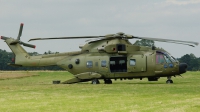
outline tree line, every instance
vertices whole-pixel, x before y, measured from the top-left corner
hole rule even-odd
[[[14,59],[14,53],[10,52],[5,51],[7,50],[1,50],[0,48],[0,70],[11,70],[9,71],[13,70],[11,71],[16,70],[65,70],[58,66],[54,66],[38,67],[15,67],[7,65],[7,63],[11,63]],[[32,52],[28,54],[32,55],[40,55],[39,53],[35,52]],[[45,54],[53,54],[54,52],[48,51],[48,52],[43,53]],[[55,52],[55,53],[59,53],[57,52]]]
[[[188,67],[187,70],[190,71],[199,71],[200,69],[200,57],[196,57],[195,55],[191,53],[192,54],[187,54],[183,56],[180,58],[178,58],[179,62],[182,63],[187,63]]]

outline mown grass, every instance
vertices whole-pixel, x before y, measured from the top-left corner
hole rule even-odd
[[[64,81],[73,77],[72,75],[67,72],[44,72],[34,72],[34,74],[38,74],[38,76],[16,79],[0,80],[0,111],[16,112],[29,111],[39,112],[43,111],[70,112],[90,112],[88,111],[97,112],[140,112],[200,112],[200,72],[188,72],[182,76],[185,78],[177,77],[173,78],[174,84],[165,84],[166,78],[162,78],[156,82],[148,82],[147,79],[141,80],[143,81],[137,80],[113,81],[113,84],[109,85],[103,84],[103,80],[100,85],[93,85],[89,82],[74,84],[67,85],[59,84],[57,85],[52,83],[53,80],[59,80]]]
[[[0,80],[11,79],[22,78],[26,77],[37,76],[37,74],[33,73],[35,72],[21,71],[15,71],[17,72],[13,71],[15,72],[10,71],[12,72],[8,71],[3,71],[5,72],[0,72]]]

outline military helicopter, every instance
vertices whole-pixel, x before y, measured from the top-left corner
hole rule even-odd
[[[53,54],[30,56],[23,48],[21,45],[32,48],[35,48],[35,45],[28,44],[21,41],[20,38],[22,34],[23,27],[23,23],[21,23],[17,39],[9,37],[1,36],[0,38],[3,39],[10,48],[15,55],[15,59],[14,62],[7,64],[13,66],[47,66],[56,65],[61,67],[65,69],[69,72],[74,75],[74,78],[65,81],[61,84],[69,84],[81,82],[92,81],[92,84],[100,84],[99,79],[103,79],[105,84],[112,84],[112,79],[139,79],[148,78],[148,81],[157,81],[161,77],[167,77],[166,83],[173,83],[171,77],[179,75],[185,73],[187,68],[187,63],[181,63],[163,49],[157,48],[153,46],[151,47],[142,46],[134,45],[128,41],[131,39],[143,39],[163,42],[167,42],[186,45],[193,46],[198,45],[198,42],[175,40],[143,37],[139,37],[125,34],[121,32],[114,34],[110,34],[103,36],[90,36],[68,37],[40,38],[29,39],[29,41],[41,40],[58,39],[74,39],[89,38],[93,38],[93,40],[89,40],[85,45],[78,47],[82,50],[78,51]]]

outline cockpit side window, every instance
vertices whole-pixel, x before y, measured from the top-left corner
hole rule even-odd
[[[156,62],[157,64],[161,64],[165,63],[165,58],[164,60],[163,54],[159,53],[156,53]]]

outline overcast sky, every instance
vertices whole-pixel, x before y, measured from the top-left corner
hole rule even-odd
[[[21,40],[26,43],[29,39],[34,38],[60,37],[67,36],[96,36],[116,33],[121,32],[137,36],[146,37],[162,38],[179,40],[200,42],[200,0],[129,0],[60,0],[36,0],[32,1],[24,0],[0,0],[0,35],[16,38],[18,34],[20,23],[25,23]],[[85,44],[85,39],[79,40],[58,40],[34,41],[28,43],[36,45],[36,49],[24,47],[29,52],[36,52],[43,53],[49,50],[53,52],[65,52],[79,50],[79,45]],[[187,54],[193,53],[196,57],[200,57],[200,46],[194,47],[170,43],[156,42],[156,46],[163,48],[177,58]],[[5,43],[0,39],[0,49],[4,49],[8,51],[11,51]],[[135,39],[130,41],[134,43]]]

